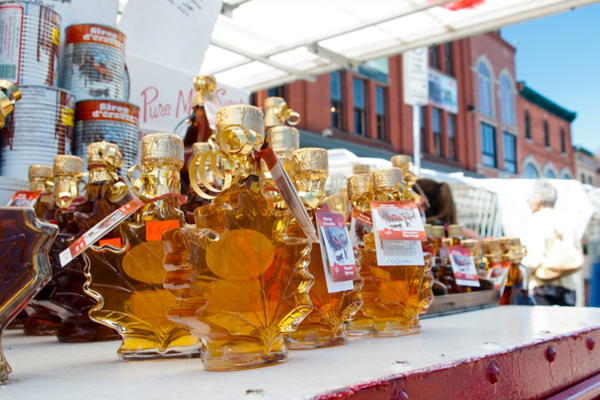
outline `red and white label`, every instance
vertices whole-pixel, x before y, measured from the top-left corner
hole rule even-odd
[[[316,218],[326,279],[328,290],[331,293],[353,289],[353,280],[358,279],[358,274],[353,250],[349,235],[347,231],[343,214],[332,212],[326,207],[325,209],[316,211]]]
[[[167,230],[180,227],[180,220],[169,220],[167,221],[148,221],[146,224],[146,241],[160,241],[162,238],[162,234]]]
[[[135,125],[139,125],[139,109],[137,106],[127,103],[117,101],[105,100],[86,100],[78,102],[77,101],[75,115],[77,121],[101,120],[122,122]]]
[[[453,246],[448,248],[448,252],[456,283],[459,285],[464,286],[479,287],[480,284],[476,267],[472,257],[471,258],[470,250],[462,246]]]
[[[125,42],[126,38],[124,34],[117,30],[109,27],[104,26],[85,24],[87,25],[73,25],[68,27],[65,31],[65,44],[67,45],[71,43],[93,43],[111,46],[125,52]]]
[[[0,5],[0,77],[1,77],[17,84],[20,83],[21,51],[23,31],[23,17],[24,11],[22,6],[10,4]]]
[[[360,248],[364,247],[364,236],[369,233],[373,232],[373,224],[372,217],[371,213],[367,212],[362,212],[358,210],[354,209],[352,212],[352,218],[351,223],[350,234],[352,245],[356,248]]]
[[[12,207],[33,207],[36,203],[40,197],[43,191],[17,191],[13,196],[9,202],[7,206]]]
[[[74,242],[65,250],[60,255],[60,260],[63,267],[108,233],[124,220],[134,213],[146,203],[136,198],[116,210],[100,222],[85,233]]]

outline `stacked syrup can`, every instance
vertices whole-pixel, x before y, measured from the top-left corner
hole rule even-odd
[[[0,174],[16,178],[27,179],[28,168],[31,163],[52,164],[55,155],[72,154],[72,140],[75,98],[70,92],[56,88],[57,79],[61,16],[51,9],[39,4],[23,1],[8,1],[0,3],[0,22],[2,37],[0,44],[0,79],[5,79],[19,86],[23,96],[22,100],[16,106],[13,116],[7,120],[6,128],[2,135]]]

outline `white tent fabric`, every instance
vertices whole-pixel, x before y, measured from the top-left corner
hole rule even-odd
[[[503,26],[591,4],[594,0],[369,0],[224,0],[222,13],[218,18],[200,73],[216,75],[217,81],[241,88],[255,90],[276,86],[299,79],[314,80],[316,75],[343,68],[352,69],[366,61],[397,54],[410,49],[452,40],[498,29]],[[462,3],[477,3],[475,7],[453,10]],[[119,0],[123,5],[127,0]]]

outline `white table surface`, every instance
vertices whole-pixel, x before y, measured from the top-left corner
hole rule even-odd
[[[18,331],[5,331],[3,342],[4,352],[14,370],[8,382],[0,388],[0,399],[36,400],[71,399],[225,399],[304,399],[335,389],[413,370],[480,356],[564,334],[600,326],[600,309],[583,308],[533,307],[508,306],[424,320],[421,334],[396,338],[358,338],[343,346],[325,349],[292,352],[285,363],[258,369],[235,372],[205,372],[199,359],[124,363],[118,361],[116,354],[119,342],[76,344],[61,344],[53,337],[27,337]],[[252,389],[262,389],[262,394],[246,393]]]

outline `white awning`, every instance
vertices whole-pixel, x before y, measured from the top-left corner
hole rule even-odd
[[[594,3],[595,0],[474,0],[453,1],[444,0],[224,0],[224,8],[216,23],[210,45],[200,72],[217,76],[217,81],[252,91],[279,85],[299,79],[314,80],[317,75],[341,68],[352,69],[368,60],[398,54],[409,49],[444,42],[498,29],[504,26]],[[482,3],[470,9],[451,10],[458,3]]]

